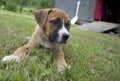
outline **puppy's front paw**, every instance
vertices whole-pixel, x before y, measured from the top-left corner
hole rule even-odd
[[[7,55],[9,56],[5,56],[2,60],[3,62],[6,61],[15,60],[17,62],[21,61],[20,60],[20,58],[16,56],[12,55]]]
[[[61,72],[65,70],[66,69],[70,69],[70,65],[65,64],[64,66],[58,66],[58,71]]]

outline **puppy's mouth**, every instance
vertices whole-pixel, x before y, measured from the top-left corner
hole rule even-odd
[[[61,41],[59,42],[55,41],[50,42],[52,43],[55,44],[53,43],[57,44],[61,44],[62,45],[67,44],[67,41]]]
[[[48,38],[51,43],[55,43],[66,44],[69,38],[69,34],[65,33],[64,33],[61,35],[54,33],[53,33],[49,35]]]
[[[57,42],[61,44],[66,44],[68,42],[66,41],[60,41],[62,42]]]
[[[65,44],[69,41],[63,41],[65,40],[60,41],[56,41],[58,40],[54,41],[50,40],[51,43],[57,43],[61,44]]]
[[[59,37],[53,40],[54,39],[49,38],[49,40],[52,44],[53,43],[66,44],[68,42],[69,36],[64,37],[66,36],[61,37],[59,39]]]

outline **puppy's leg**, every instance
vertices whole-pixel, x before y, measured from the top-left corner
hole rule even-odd
[[[20,47],[11,55],[6,56],[1,60],[3,61],[12,60],[19,61],[21,57],[25,55],[29,48],[35,47],[37,44],[36,42],[30,42],[32,41],[28,42],[29,43],[25,45],[21,47]]]
[[[65,69],[66,66],[67,68],[67,64],[64,57],[64,53],[63,53],[62,49],[56,52],[58,53],[56,55],[57,59],[57,66],[59,71],[61,71]]]
[[[33,33],[31,38],[27,44],[23,46],[18,48],[12,55],[5,56],[2,60],[2,61],[13,60],[19,61],[21,57],[23,57],[25,55],[29,48],[32,48],[37,46],[38,44],[36,40],[36,38],[39,34],[38,35],[39,32],[37,28],[36,29],[34,33]]]

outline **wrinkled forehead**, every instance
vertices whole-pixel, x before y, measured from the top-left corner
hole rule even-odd
[[[61,18],[59,19],[66,21],[68,20],[68,16],[64,11],[57,9],[51,9],[53,10],[49,13],[48,18],[48,20],[53,20],[57,18]]]

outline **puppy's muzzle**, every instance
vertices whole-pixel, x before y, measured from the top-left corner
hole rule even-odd
[[[65,33],[62,35],[62,39],[61,42],[63,43],[67,43],[68,37],[69,39],[69,34]]]
[[[64,41],[67,41],[69,37],[70,36],[66,33],[64,33],[62,37],[63,42]]]

